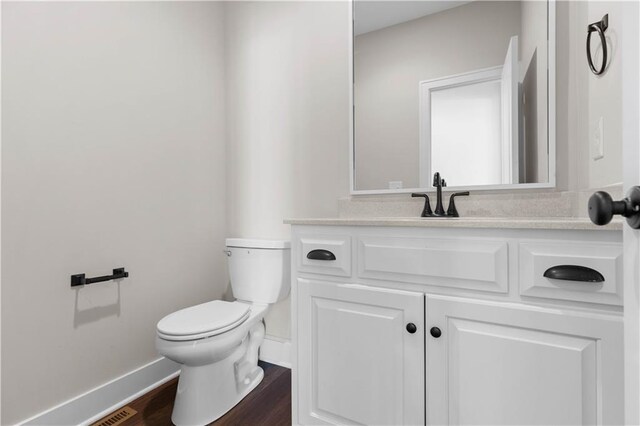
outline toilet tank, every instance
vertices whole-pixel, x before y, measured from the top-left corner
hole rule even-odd
[[[244,301],[270,304],[286,298],[290,290],[290,242],[282,240],[265,240],[230,238],[226,240],[229,275],[233,294],[236,299]]]

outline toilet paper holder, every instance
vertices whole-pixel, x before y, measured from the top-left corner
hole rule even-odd
[[[129,277],[129,273],[123,267],[114,269],[112,275],[108,275],[90,278],[86,278],[86,276],[84,273],[71,275],[71,287],[82,286],[90,284],[102,282],[119,279],[125,278]]]

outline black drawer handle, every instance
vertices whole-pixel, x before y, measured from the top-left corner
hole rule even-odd
[[[307,255],[307,259],[318,260],[329,261],[336,260],[336,258],[334,254],[330,251],[322,249],[317,249],[310,251]]]
[[[559,265],[548,268],[544,273],[544,277],[560,280],[588,282],[604,282],[605,280],[602,274],[591,268],[575,265]]]

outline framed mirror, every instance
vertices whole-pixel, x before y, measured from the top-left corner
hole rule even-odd
[[[451,190],[488,190],[555,187],[555,3],[540,1],[379,1],[353,0],[352,87],[351,194],[372,194],[432,191],[433,173],[439,172]]]

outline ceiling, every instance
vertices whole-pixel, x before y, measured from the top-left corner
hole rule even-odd
[[[356,0],[355,4],[354,17],[355,15],[354,33],[356,36],[390,26],[415,19],[459,6],[471,2],[469,1],[433,1],[429,0],[415,1],[405,1],[401,0],[395,1],[366,1]]]

